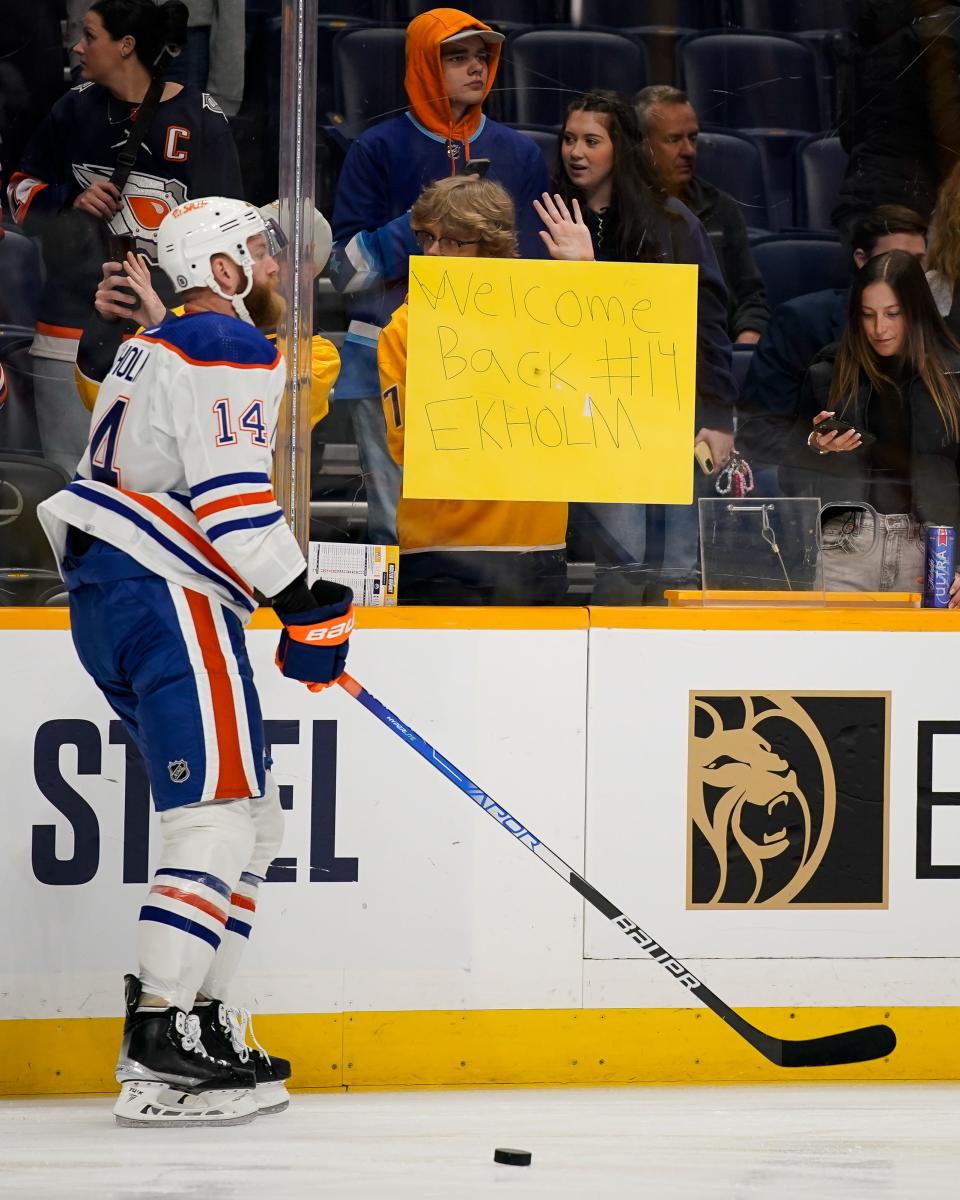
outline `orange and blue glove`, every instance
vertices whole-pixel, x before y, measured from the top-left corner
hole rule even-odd
[[[329,581],[319,580],[308,589],[304,575],[272,599],[274,608],[283,625],[276,656],[276,664],[284,676],[303,682],[313,691],[319,691],[332,685],[344,671],[348,652],[349,637],[354,625],[353,594],[350,588]]]

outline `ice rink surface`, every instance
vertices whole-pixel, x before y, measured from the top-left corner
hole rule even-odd
[[[742,1200],[916,1200],[957,1195],[960,1154],[960,1085],[803,1085],[776,1086],[510,1089],[296,1095],[288,1112],[233,1129],[125,1130],[114,1126],[110,1101],[104,1098],[0,1100],[0,1197],[36,1200],[95,1197],[99,1200],[230,1200],[246,1196],[285,1200],[322,1197],[408,1198],[537,1197],[634,1197]],[[495,1165],[492,1156],[497,1145],[531,1150],[534,1164],[526,1168]]]

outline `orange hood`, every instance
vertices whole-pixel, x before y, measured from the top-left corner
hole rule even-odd
[[[454,121],[440,58],[440,43],[449,37],[468,30],[491,31],[488,25],[456,9],[438,8],[419,15],[407,27],[405,87],[414,116],[428,130],[446,139],[462,141],[469,160],[469,138],[477,132],[481,118],[481,107],[493,85],[499,63],[501,47],[500,43],[488,43],[490,62],[486,86],[480,103],[470,107],[459,122]],[[456,166],[451,159],[452,174]]]

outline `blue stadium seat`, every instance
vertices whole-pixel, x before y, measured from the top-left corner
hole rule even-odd
[[[33,328],[5,325],[0,327],[0,371],[2,375],[0,392],[0,452],[12,451],[41,454],[41,444],[35,413],[33,375],[35,361],[29,352],[34,333]]]
[[[597,87],[611,89],[631,95],[648,83],[647,53],[639,43],[619,34],[568,28],[551,28],[521,33],[509,39],[504,54],[511,62],[514,91],[514,120],[525,125],[556,126],[560,124],[567,103],[577,94]]]
[[[734,197],[741,206],[748,227],[768,230],[779,226],[782,222],[771,220],[768,191],[762,151],[758,143],[748,136],[734,131],[701,128],[697,144],[697,175]]]
[[[792,32],[816,30],[851,29],[855,27],[857,0],[770,0],[733,0],[733,24],[751,30],[762,30]]]
[[[788,36],[736,32],[696,34],[684,39],[678,48],[678,72],[681,86],[688,94],[702,122],[734,129],[768,129],[816,132],[823,128],[816,57],[810,44]]]
[[[0,325],[32,326],[36,319],[42,279],[42,264],[37,244],[16,226],[3,223],[0,227]]]
[[[552,14],[550,0],[475,0],[467,6],[471,16],[499,29],[505,30],[519,26],[534,26],[550,23]],[[438,7],[436,0],[406,0],[404,17],[408,20],[425,11]]]
[[[354,137],[366,127],[407,107],[407,99],[403,84],[405,69],[405,29],[398,27],[350,28],[338,34],[333,43],[335,91],[338,112],[348,133]]]
[[[549,128],[514,125],[514,129],[530,137],[538,146],[543,156],[549,172],[553,175],[557,165],[559,139],[556,129]]]
[[[37,505],[70,482],[67,474],[54,464],[36,456],[3,451],[0,455],[0,606],[43,604],[50,597],[63,591],[52,550],[36,515]]]
[[[814,229],[831,229],[831,216],[847,166],[848,156],[838,137],[822,137],[815,135],[799,143],[796,153],[796,173],[797,221],[803,227]]]
[[[724,24],[724,0],[580,0],[580,24],[606,26],[617,29],[657,26],[695,30],[717,28]]]
[[[794,297],[822,289],[846,287],[849,281],[850,269],[849,253],[838,238],[831,238],[823,234],[806,234],[799,232],[789,235],[779,235],[753,241],[751,248],[755,263],[764,280],[768,299],[771,309]]]
[[[822,103],[816,55],[810,43],[788,36],[737,32],[693,35],[683,40],[678,48],[678,75],[702,123],[746,131],[756,138],[764,151],[771,217],[777,227],[793,225],[794,149],[805,134],[823,129]]]

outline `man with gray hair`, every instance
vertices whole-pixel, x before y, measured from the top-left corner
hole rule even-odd
[[[759,341],[770,315],[762,279],[750,252],[745,219],[736,200],[727,193],[698,178],[695,173],[699,124],[696,112],[685,93],[669,85],[652,85],[638,92],[635,103],[645,141],[659,175],[668,192],[683,202],[701,221],[713,242],[728,290],[728,324],[731,341],[742,344],[754,344]]]

